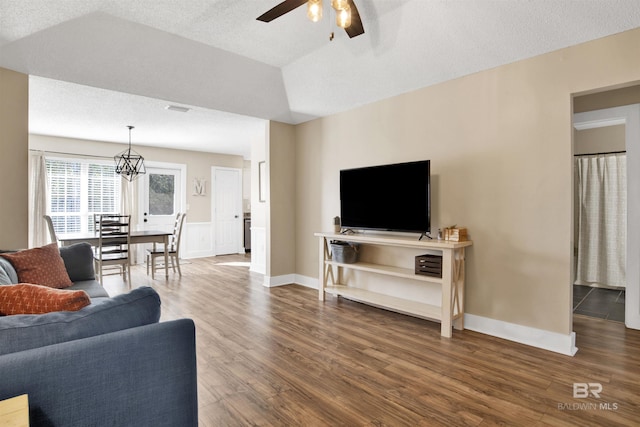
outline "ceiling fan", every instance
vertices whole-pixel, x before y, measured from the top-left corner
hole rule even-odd
[[[336,23],[339,27],[344,28],[349,37],[352,38],[364,33],[363,25],[354,0],[329,0],[336,13]],[[264,22],[269,22],[305,4],[306,2],[308,9],[308,18],[315,22],[322,17],[322,0],[285,0],[257,18],[257,20]]]

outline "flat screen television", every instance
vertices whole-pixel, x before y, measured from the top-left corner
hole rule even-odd
[[[348,229],[365,229],[391,231],[426,233],[430,232],[430,160],[340,170],[340,203],[341,227]]]

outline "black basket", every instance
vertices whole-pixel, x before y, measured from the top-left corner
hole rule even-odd
[[[433,277],[442,277],[442,256],[425,254],[427,255],[422,255],[416,256],[415,261],[415,274]]]
[[[332,260],[336,262],[341,263],[349,264],[357,262],[358,256],[358,249],[357,245],[352,243],[340,241],[333,241],[330,243],[332,254]]]

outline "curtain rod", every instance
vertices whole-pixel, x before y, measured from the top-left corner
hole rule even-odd
[[[54,151],[39,150],[35,149],[29,149],[29,151],[34,152],[42,152],[46,155],[47,154],[55,154],[72,156],[77,157],[87,157],[103,159],[113,159],[113,157],[109,156],[102,156],[86,154],[81,154],[64,152]]]
[[[619,151],[603,152],[593,153],[579,154],[575,154],[574,157],[589,156],[596,155],[600,155],[619,154],[626,154],[626,150],[622,150],[624,151]]]

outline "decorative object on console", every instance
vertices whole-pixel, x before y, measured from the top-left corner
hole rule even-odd
[[[425,276],[442,278],[442,255],[434,255],[426,254],[424,255],[420,255],[415,257],[415,274],[423,275]]]
[[[131,131],[135,127],[130,125],[126,127],[129,129],[129,145],[128,149],[114,156],[115,164],[116,162],[115,173],[121,175],[130,181],[135,180],[140,174],[146,174],[146,170],[144,164],[144,158],[138,153],[131,149]]]
[[[341,217],[337,216],[335,217],[334,218],[334,230],[337,234],[338,233],[341,231],[341,223],[340,218]]]
[[[88,306],[91,302],[90,298],[84,290],[71,290],[57,289],[45,286],[23,283],[20,284],[0,286],[0,315],[33,314],[41,314],[58,311],[77,311],[84,307]]]
[[[357,262],[358,258],[358,246],[357,244],[341,241],[332,241],[330,245],[332,252],[332,260],[338,263],[351,264]]]
[[[453,226],[445,227],[444,232],[444,239],[447,240],[457,242],[468,241],[467,234],[467,229],[464,227],[458,227],[454,224]]]
[[[17,273],[18,280],[23,283],[28,283],[46,286],[53,288],[62,289],[72,286],[73,284],[65,267],[64,261],[60,254],[59,248],[55,242],[44,246],[11,253],[5,253],[0,255],[9,261]]]

